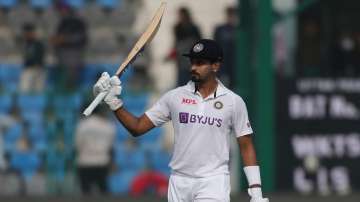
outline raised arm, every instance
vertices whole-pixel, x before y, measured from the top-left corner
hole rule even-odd
[[[118,97],[121,93],[122,89],[121,82],[117,76],[110,77],[108,73],[105,71],[96,83],[93,88],[93,92],[95,96],[102,92],[108,92],[104,100],[111,110],[114,111],[116,117],[123,126],[130,132],[132,136],[136,137],[141,135],[153,128],[154,124],[150,120],[145,114],[140,117],[136,117],[126,110],[124,109],[122,100]]]

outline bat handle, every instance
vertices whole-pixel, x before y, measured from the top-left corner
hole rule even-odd
[[[89,106],[85,109],[83,113],[85,116],[89,116],[97,106],[105,97],[107,94],[107,92],[102,92],[100,93],[99,93]]]

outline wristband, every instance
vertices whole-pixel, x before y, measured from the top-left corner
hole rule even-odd
[[[260,171],[259,166],[247,166],[243,168],[247,179],[248,181],[249,186],[254,185],[261,185]]]

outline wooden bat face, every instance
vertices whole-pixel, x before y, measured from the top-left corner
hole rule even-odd
[[[166,5],[166,2],[162,2],[160,6],[156,12],[152,20],[149,25],[145,31],[138,40],[124,61],[120,66],[117,71],[116,74],[117,76],[121,76],[122,73],[128,65],[128,64],[132,62],[138,53],[143,50],[144,46],[151,41],[156,34],[160,26],[162,17],[164,13]]]

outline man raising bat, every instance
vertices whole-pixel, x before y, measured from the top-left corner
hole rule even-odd
[[[207,39],[202,39],[193,45],[190,51],[183,55],[190,59],[191,65],[189,69],[191,80],[185,85],[172,90],[163,95],[157,102],[140,117],[136,117],[124,109],[122,100],[118,97],[122,89],[120,79],[116,76],[110,77],[105,71],[94,86],[94,95],[101,93],[106,93],[105,101],[120,122],[135,137],[140,136],[153,128],[158,127],[171,120],[173,125],[175,138],[173,155],[170,163],[171,175],[169,180],[168,197],[168,202],[230,202],[230,188],[229,165],[230,135],[235,134],[239,145],[244,165],[244,169],[249,185],[248,192],[251,198],[250,202],[268,202],[268,198],[263,198],[261,187],[260,170],[256,160],[256,156],[252,140],[252,130],[249,120],[246,106],[242,98],[227,88],[218,80],[216,76],[223,58],[223,51],[215,41]]]

